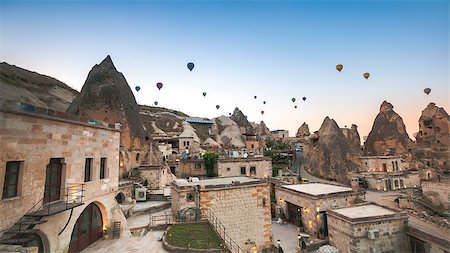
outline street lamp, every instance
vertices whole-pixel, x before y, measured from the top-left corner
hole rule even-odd
[[[280,244],[281,242],[279,238],[277,241],[278,248],[280,248]]]
[[[301,250],[301,236],[299,233],[298,238],[298,245]]]

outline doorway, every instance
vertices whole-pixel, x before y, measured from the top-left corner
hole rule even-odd
[[[47,203],[58,200],[60,199],[61,191],[61,183],[62,167],[61,158],[51,158],[49,163],[46,168],[45,188],[44,193],[44,203]]]
[[[299,227],[303,227],[303,224],[301,215],[302,207],[300,207],[296,205],[289,202],[285,202],[287,203],[287,212],[288,214],[287,221],[292,224]]]
[[[80,215],[72,231],[71,240],[69,248],[69,252],[79,252],[93,243],[102,237],[103,231],[103,221],[101,212],[99,208],[95,203],[90,203],[84,210]]]

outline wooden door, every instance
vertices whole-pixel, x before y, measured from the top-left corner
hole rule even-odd
[[[70,243],[69,252],[79,252],[93,243],[102,237],[103,226],[103,222],[101,213],[97,205],[90,203],[81,214],[78,219],[73,229]]]
[[[48,203],[60,199],[61,189],[61,180],[62,168],[61,159],[57,158],[59,159],[52,158],[47,166],[46,171],[45,185],[44,196],[44,203]]]

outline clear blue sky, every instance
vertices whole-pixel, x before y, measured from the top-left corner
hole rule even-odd
[[[417,121],[422,110],[431,101],[449,111],[449,0],[424,1],[225,1],[99,1],[93,3],[89,1],[0,1],[0,60],[59,79],[75,89],[80,90],[90,69],[109,54],[117,67],[125,76],[130,86],[140,85],[141,91],[134,93],[139,103],[150,104],[157,100],[161,106],[177,109],[194,116],[214,117],[228,114],[237,106],[253,121],[264,120],[270,129],[289,129],[291,136],[305,120],[312,131],[318,130],[325,116],[333,117],[341,127],[354,123],[358,125],[361,137],[367,135],[383,100],[389,101],[403,118],[410,136],[419,129]],[[191,73],[185,66],[190,60],[197,65]],[[340,73],[335,70],[335,64],[344,64],[344,70]],[[428,97],[422,92],[427,86],[433,90]],[[291,97],[297,98],[298,109],[294,109]],[[155,85],[161,81],[165,86],[159,92]],[[361,76],[364,72],[372,73],[368,81]],[[205,99],[201,95],[204,91],[208,93]],[[215,107],[216,103],[221,106],[218,111]],[[304,102],[300,99],[304,96],[308,99]]]

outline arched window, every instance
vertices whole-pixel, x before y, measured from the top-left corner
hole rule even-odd
[[[136,156],[136,162],[139,162],[140,157],[140,153],[137,153]]]

